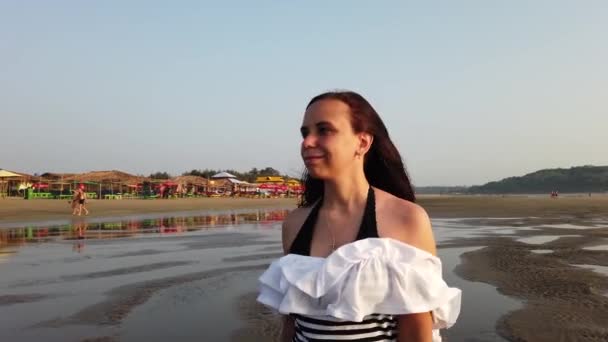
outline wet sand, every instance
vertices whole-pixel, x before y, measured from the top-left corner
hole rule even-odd
[[[186,215],[197,213],[235,209],[278,208],[293,208],[297,203],[295,198],[274,198],[264,199],[242,198],[185,198],[183,199],[166,199],[144,200],[137,199],[111,200],[89,200],[87,207],[91,213],[87,217],[94,218],[130,216],[135,214],[140,215],[170,213],[182,213]],[[67,200],[49,200],[45,199],[27,200],[15,198],[0,199],[0,225],[9,226],[21,223],[33,223],[47,221],[70,220],[72,210]]]
[[[463,263],[456,267],[455,272],[465,279],[493,284],[500,293],[522,300],[525,305],[520,309],[507,313],[497,324],[498,331],[503,337],[513,341],[608,341],[608,272],[594,272],[592,266],[608,266],[608,223],[598,223],[593,226],[586,226],[565,228],[545,226],[538,226],[532,231],[497,237],[486,237],[463,239],[454,239],[441,245],[443,248],[454,247],[487,246],[480,249],[465,253],[461,256]],[[540,238],[538,243],[525,243],[513,238],[520,236],[535,236],[554,237],[545,243]],[[519,223],[512,220],[500,220],[500,226]],[[604,250],[586,250],[585,246],[603,246]],[[580,264],[591,267],[582,268]]]
[[[203,228],[183,234],[157,234],[119,239],[95,239],[95,233],[88,231],[83,240],[70,240],[61,235],[52,240],[36,241],[23,245],[7,244],[4,248],[16,250],[14,254],[0,261],[0,317],[0,340],[39,341],[139,341],[143,335],[152,334],[144,340],[155,341],[166,340],[167,334],[178,340],[199,340],[203,337],[223,333],[230,335],[230,327],[223,325],[209,326],[207,331],[200,331],[201,322],[225,319],[228,313],[239,310],[230,305],[239,296],[233,286],[242,286],[238,291],[246,292],[256,288],[256,279],[269,262],[280,255],[279,222],[270,226],[266,223],[242,224],[242,228],[225,226],[212,228]],[[172,297],[157,310],[148,308],[150,304],[176,292],[179,303]],[[183,314],[171,315],[171,310],[194,307],[197,314],[187,310]],[[212,287],[216,289],[209,297],[201,297],[200,292],[210,292]],[[163,317],[157,320],[151,319],[156,312]],[[179,290],[196,284],[198,289]],[[221,312],[222,306],[226,306],[225,314],[213,315]],[[215,304],[209,301],[214,298],[221,298]],[[239,316],[234,313],[236,324]],[[182,323],[184,329],[176,329]]]
[[[160,341],[170,339],[189,341],[207,337],[217,340],[250,341],[275,341],[280,329],[278,316],[255,302],[256,278],[269,262],[280,255],[280,222],[261,223],[259,214],[243,224],[231,214],[223,225],[207,230],[173,229],[171,224],[182,225],[187,219],[154,221],[154,225],[168,224],[170,234],[161,234],[162,230],[145,235],[130,232],[127,238],[100,239],[101,225],[87,232],[85,240],[75,240],[69,231],[55,240],[50,238],[25,240],[16,248],[0,246],[0,273],[9,276],[0,278],[0,315],[11,318],[0,324],[0,338],[36,341],[43,335],[47,341]],[[419,200],[433,218],[440,256],[444,259],[446,280],[463,288],[463,312],[455,327],[443,332],[447,341],[607,341],[608,335],[608,199],[601,197],[550,198],[454,197],[430,197]],[[275,220],[283,216],[274,214]]]
[[[608,195],[580,196],[565,196],[554,200],[546,196],[438,196],[420,195],[417,202],[426,209],[432,218],[501,217],[539,217],[547,219],[562,220],[567,217],[577,222],[584,218],[606,215],[608,211]],[[135,214],[144,216],[148,214],[177,213],[188,215],[202,212],[235,209],[276,208],[294,208],[298,201],[294,198],[270,199],[228,198],[189,198],[187,199],[153,200],[90,200],[88,207],[91,212],[89,217],[94,218],[129,216]],[[8,226],[12,223],[34,222],[71,219],[71,209],[65,200],[46,200],[0,199],[0,225]]]
[[[479,218],[493,218],[536,217],[563,221],[569,219],[578,222],[580,218],[606,217],[608,210],[608,195],[578,196],[564,196],[557,198],[551,198],[547,196],[497,196],[420,196],[418,203],[424,207],[432,218],[464,218],[468,217]]]

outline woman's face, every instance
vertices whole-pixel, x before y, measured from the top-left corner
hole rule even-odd
[[[321,100],[312,104],[305,112],[301,130],[302,137],[301,150],[301,155],[308,171],[313,178],[326,179],[332,178],[353,167],[360,144],[360,136],[353,131],[350,119],[351,115],[349,106],[339,100]]]

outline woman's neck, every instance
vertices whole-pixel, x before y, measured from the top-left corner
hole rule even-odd
[[[357,211],[365,205],[370,185],[367,180],[362,170],[361,172],[349,177],[341,177],[337,179],[329,180],[324,180],[324,189],[323,206],[330,211],[337,210],[347,213]]]

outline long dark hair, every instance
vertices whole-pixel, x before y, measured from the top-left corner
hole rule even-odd
[[[393,195],[411,202],[415,202],[415,195],[407,172],[399,152],[391,140],[387,129],[377,112],[367,100],[357,93],[350,91],[333,91],[318,95],[311,99],[306,108],[308,109],[313,103],[323,100],[338,100],[349,106],[351,114],[351,125],[356,133],[365,132],[373,136],[372,144],[364,159],[364,173],[370,185]],[[304,207],[312,205],[324,195],[324,184],[322,180],[311,177],[305,169],[302,179],[305,188],[299,206]]]

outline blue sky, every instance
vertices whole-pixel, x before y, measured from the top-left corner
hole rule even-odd
[[[299,156],[299,129],[305,104],[312,96],[330,89],[352,89],[364,95],[380,113],[403,156],[415,185],[472,185],[547,168],[591,164],[608,166],[608,38],[608,2],[604,1],[444,1],[416,3],[401,1],[227,1],[223,3],[198,1],[0,1],[0,125],[3,137],[0,152],[0,167],[23,172],[75,172],[115,169],[141,174],[164,170],[174,174],[193,169],[214,168],[245,170],[270,166],[294,175],[304,168]]]

